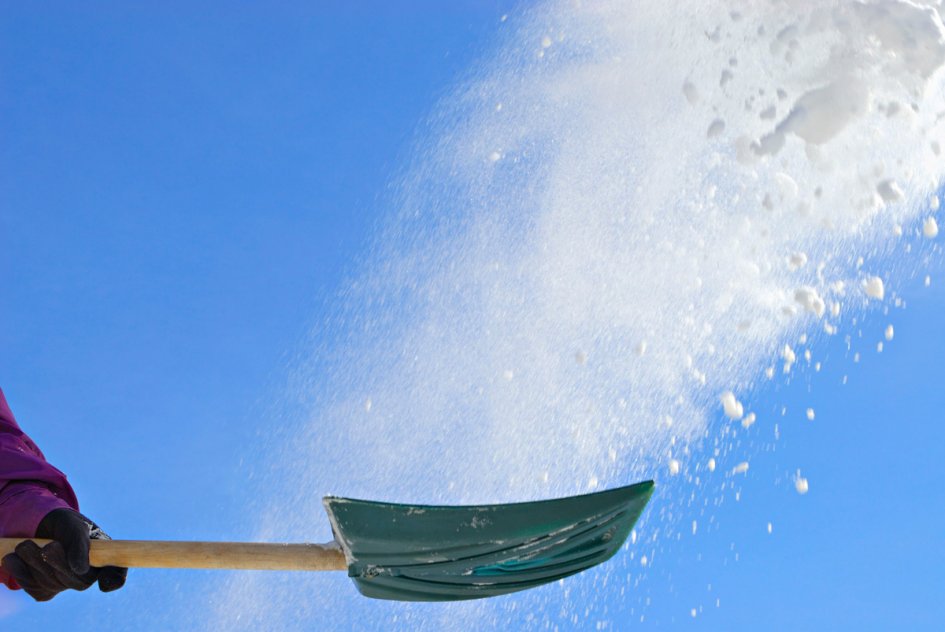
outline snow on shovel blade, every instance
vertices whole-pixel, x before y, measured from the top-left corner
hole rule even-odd
[[[375,598],[408,601],[442,601],[484,598],[527,589],[572,575],[608,560],[620,549],[653,493],[653,481],[585,495],[543,501],[477,506],[431,506],[396,504],[331,497],[323,499],[337,542],[342,546],[348,566],[348,573],[363,595]]]

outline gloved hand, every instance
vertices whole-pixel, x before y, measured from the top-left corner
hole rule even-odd
[[[37,528],[35,537],[55,540],[42,548],[32,541],[25,541],[16,546],[15,552],[2,558],[2,569],[14,577],[24,591],[38,601],[48,601],[60,592],[67,589],[84,590],[97,581],[102,592],[109,592],[121,588],[126,581],[127,569],[112,566],[98,568],[89,566],[90,539],[110,539],[96,524],[81,514],[71,509],[55,509],[44,517]]]

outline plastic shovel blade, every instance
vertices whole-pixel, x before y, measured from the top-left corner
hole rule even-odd
[[[633,485],[585,495],[533,502],[474,506],[433,506],[396,504],[331,497],[323,499],[337,540],[345,553],[349,574],[363,595],[374,598],[407,601],[443,601],[485,598],[532,588],[582,571],[610,559],[624,543],[651,496],[655,485],[650,480]]]

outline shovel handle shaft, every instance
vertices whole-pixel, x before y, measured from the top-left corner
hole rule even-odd
[[[130,568],[176,568],[201,569],[326,571],[348,569],[344,555],[336,543],[318,544],[238,543],[220,542],[148,541],[114,540],[91,540],[90,560],[91,566],[118,566]],[[12,552],[23,539],[11,538],[0,538],[0,557]],[[42,547],[50,541],[30,538]]]

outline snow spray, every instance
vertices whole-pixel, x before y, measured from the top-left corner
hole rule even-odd
[[[800,363],[795,340],[842,335],[851,315],[893,300],[908,266],[891,266],[891,254],[905,234],[933,243],[945,145],[944,10],[933,0],[677,2],[544,2],[497,24],[501,42],[436,109],[397,182],[394,209],[362,271],[343,292],[335,320],[319,328],[318,362],[296,367],[294,385],[308,409],[292,440],[271,449],[291,467],[266,479],[266,497],[280,500],[262,510],[261,538],[312,539],[312,526],[325,524],[317,492],[421,503],[503,502],[574,494],[653,477],[664,487],[664,504],[699,475],[747,472],[751,456],[704,450],[711,426],[731,419],[746,430],[756,422],[750,396]],[[622,615],[601,604],[631,587],[646,558],[632,566],[613,564],[571,583],[495,602],[416,606],[363,601],[341,579],[239,576],[219,596],[215,621],[223,629],[311,629],[321,620],[340,628],[485,629],[584,627],[589,611],[604,624]],[[643,527],[656,539],[668,515],[656,508]],[[798,474],[797,492],[806,492],[809,483]]]

